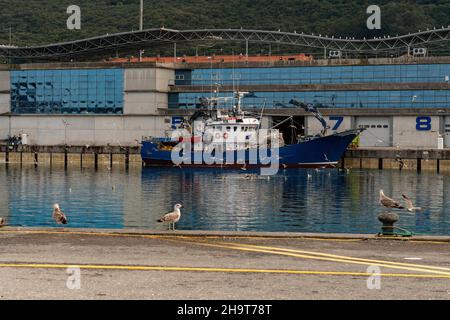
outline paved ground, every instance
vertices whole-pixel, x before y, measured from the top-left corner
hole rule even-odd
[[[88,234],[83,231],[41,230],[0,229],[0,299],[251,299],[450,299],[450,243],[438,241],[423,242],[365,239],[310,239],[288,238],[178,236],[164,234],[148,235],[106,233]],[[379,266],[382,275],[379,289],[368,289],[367,285],[373,266]],[[80,266],[80,290],[69,290],[67,284],[76,286],[76,278],[67,273],[68,266]],[[369,283],[377,285],[376,278],[370,278]]]

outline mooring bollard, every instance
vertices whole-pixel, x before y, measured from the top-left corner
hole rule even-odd
[[[97,151],[95,151],[94,156],[94,168],[97,172],[98,168],[98,155]]]
[[[378,216],[379,221],[383,223],[382,230],[382,235],[388,236],[392,236],[395,235],[395,229],[394,224],[399,220],[399,216],[397,214],[393,213],[383,213]]]
[[[128,146],[126,149],[125,160],[125,165],[127,171],[129,169],[130,159],[130,149]]]

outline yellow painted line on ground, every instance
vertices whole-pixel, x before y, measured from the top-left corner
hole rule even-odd
[[[0,234],[4,233],[17,234],[29,234],[36,235],[40,234],[45,235],[71,235],[88,236],[111,237],[123,237],[144,238],[155,239],[167,237],[173,237],[168,235],[155,235],[133,234],[110,233],[106,232],[105,233],[97,232],[87,232],[65,231],[38,231],[26,230],[22,231],[8,230],[1,230]]]
[[[194,235],[170,234],[153,235],[149,234],[116,233],[100,232],[90,232],[68,231],[22,230],[2,230],[0,233],[21,234],[67,235],[84,235],[91,236],[114,237],[122,237],[151,238],[180,238],[178,237],[196,239],[222,239],[226,238],[235,239],[239,239],[284,240],[294,239],[299,240],[315,240],[326,241],[349,242],[359,242],[364,240],[362,239],[332,239],[320,238],[298,237],[297,236],[291,237],[277,237],[255,236],[250,236],[226,235],[222,236],[208,235]]]
[[[66,264],[43,264],[7,263],[1,263],[0,268],[12,268],[35,269],[61,269],[74,268],[74,267],[86,270],[100,270],[133,271],[158,271],[181,272],[201,272],[224,273],[254,273],[277,274],[309,275],[349,276],[366,277],[375,275],[371,273],[353,272],[327,271],[295,270],[269,269],[251,269],[229,268],[188,267],[174,267],[152,266],[113,265],[88,265]],[[386,273],[379,276],[386,277],[418,278],[443,279],[450,278],[450,275],[435,275],[392,273]]]
[[[161,239],[177,241],[177,239],[189,239],[187,242],[204,245],[232,249],[236,249],[246,251],[275,254],[298,257],[300,258],[322,260],[336,262],[370,265],[375,265],[391,268],[432,273],[443,275],[450,275],[450,273],[444,272],[438,272],[433,270],[450,271],[450,268],[437,267],[431,266],[402,263],[379,260],[374,260],[350,257],[334,255],[322,253],[297,250],[282,248],[231,243],[212,244],[201,241],[193,241],[190,239],[206,239],[202,236],[174,235],[154,235],[130,234],[91,232],[59,231],[37,231],[27,230],[21,231],[5,230],[0,232],[9,233],[40,234],[65,235],[80,235],[93,236],[116,237],[131,237],[138,238]],[[223,239],[225,237],[215,237]],[[253,237],[257,239],[262,237]]]
[[[437,244],[442,245],[440,244],[450,245],[450,242],[436,241],[420,240],[410,240],[408,241],[412,243],[429,244]]]
[[[362,265],[369,266],[375,265],[377,266],[395,269],[398,269],[410,271],[417,271],[427,273],[442,275],[450,275],[450,272],[446,272],[421,268],[402,266],[397,265],[393,264],[389,264],[389,262],[375,263],[345,259],[327,257],[323,257],[314,255],[303,254],[286,252],[277,250],[273,250],[253,248],[244,246],[236,245],[215,244],[203,242],[191,241],[188,240],[184,243],[191,243],[200,245],[204,246],[225,248],[227,249],[243,251],[251,252],[264,253],[287,256],[306,259],[326,261],[345,263]],[[172,239],[168,241],[180,242],[180,240]]]
[[[121,233],[97,232],[60,231],[55,231],[11,230],[1,230],[0,233],[21,234],[38,234],[61,235],[85,235],[90,236],[113,237],[124,237],[147,238],[154,239],[163,238],[177,238],[181,237],[195,239],[222,239],[226,238],[233,239],[239,239],[284,240],[308,240],[330,242],[361,242],[370,239],[376,240],[379,239],[394,240],[414,243],[435,244],[450,244],[450,242],[423,240],[411,240],[408,238],[388,237],[370,238],[352,238],[348,239],[340,238],[327,238],[303,236],[283,237],[250,236],[228,235],[223,235],[219,236],[213,235],[196,235],[168,234],[163,234],[159,235],[155,234],[143,234]]]
[[[247,247],[261,249],[265,249],[278,251],[285,252],[289,252],[319,256],[335,258],[347,260],[367,262],[374,263],[386,263],[399,266],[416,267],[434,270],[450,271],[450,268],[443,267],[431,266],[420,264],[416,264],[397,262],[382,260],[367,259],[354,257],[345,256],[315,252],[299,250],[283,248],[265,246],[246,244],[238,244],[223,242],[221,244],[242,246]]]

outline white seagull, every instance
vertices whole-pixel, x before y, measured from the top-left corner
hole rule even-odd
[[[402,206],[400,206],[400,204],[394,200],[390,198],[385,195],[383,190],[380,190],[380,199],[379,201],[381,205],[387,208],[393,208],[400,209],[404,209],[404,207]]]
[[[406,207],[407,211],[412,212],[412,213],[417,211],[421,211],[424,210],[420,207],[415,207],[412,201],[409,197],[404,194],[402,194],[402,198],[403,197],[406,204]]]
[[[174,207],[174,211],[167,214],[156,222],[162,223],[167,222],[169,223],[169,230],[171,230],[171,224],[172,226],[173,224],[173,228],[172,230],[175,230],[175,224],[178,223],[181,218],[181,213],[180,209],[184,206],[180,204],[176,204]]]
[[[52,216],[56,223],[66,225],[68,222],[66,215],[62,212],[59,206],[59,204],[54,204],[53,209],[54,209],[53,212]]]

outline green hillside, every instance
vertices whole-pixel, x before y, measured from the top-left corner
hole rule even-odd
[[[366,8],[375,1],[321,0],[229,0],[225,1],[185,0],[160,1],[154,0],[145,0],[145,28],[162,27],[178,29],[195,28],[249,28],[290,31],[320,34],[359,37],[371,37],[382,34],[402,34],[432,27],[437,27],[450,25],[450,0],[394,1],[379,0],[377,4],[382,8],[382,30],[376,32],[366,29]],[[2,9],[0,13],[0,43],[8,44],[9,40],[9,28],[12,27],[12,42],[16,45],[32,45],[71,40],[110,33],[123,32],[139,28],[139,0],[29,0],[25,1],[13,0],[0,0]],[[67,31],[66,26],[67,15],[66,8],[74,3],[82,8],[82,29],[78,31]]]

